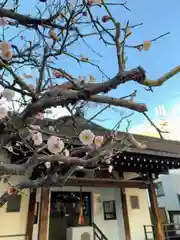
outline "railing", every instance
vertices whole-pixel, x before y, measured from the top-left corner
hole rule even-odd
[[[95,223],[92,223],[93,230],[94,240],[108,240],[108,239],[104,234],[98,227]]]
[[[163,225],[164,227],[165,239],[168,240],[179,240],[180,238],[180,224],[165,224]],[[155,230],[153,225],[144,225],[145,239],[148,240],[153,240],[157,239],[155,237]]]
[[[20,240],[28,240],[28,238],[26,234],[14,234],[12,235],[0,235],[0,239],[4,240],[3,239],[5,238],[11,240],[15,240],[13,239]]]

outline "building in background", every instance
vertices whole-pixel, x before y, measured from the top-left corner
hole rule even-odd
[[[156,181],[156,193],[158,201],[159,206],[161,209],[163,222],[165,223],[169,223],[171,222],[176,224],[180,224],[180,173],[172,171],[171,171],[169,175],[160,175],[159,179],[157,180]]]
[[[176,169],[178,170],[170,170],[168,175],[160,175],[158,180],[157,178],[156,183],[156,192],[159,208],[160,206],[161,218],[162,222],[166,224],[173,223],[180,225],[180,169]],[[174,136],[171,131],[171,127],[169,125],[168,119],[168,115],[164,105],[160,105],[155,108],[155,113],[157,118],[155,122],[156,126],[162,131],[168,132],[166,134],[162,134],[165,139],[169,139],[173,140]],[[159,139],[159,135],[156,130],[152,129],[152,125],[150,130],[150,128],[143,132],[139,131],[138,133],[142,134],[145,136],[158,137]],[[180,141],[180,137],[179,135],[179,139]]]

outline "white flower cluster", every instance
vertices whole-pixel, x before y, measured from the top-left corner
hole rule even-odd
[[[38,133],[34,133],[32,136],[32,139],[34,143],[34,145],[38,146],[42,144],[43,142],[42,134],[40,132],[36,132]]]
[[[69,155],[69,150],[65,148],[65,146],[63,140],[58,137],[54,136],[50,136],[47,142],[47,147],[49,151],[53,154],[57,154],[59,153],[63,155],[68,157]],[[93,132],[90,130],[84,130],[80,133],[79,138],[82,143],[83,144],[89,146],[94,144],[96,147],[97,148],[101,147],[104,141],[104,137],[102,136],[95,136]],[[33,134],[32,139],[33,140],[35,145],[41,145],[42,143],[42,134],[39,132]],[[48,170],[51,166],[51,162],[46,162],[45,165]],[[110,172],[112,172],[113,169],[111,165],[108,170]],[[60,162],[59,162],[60,164],[62,163]]]
[[[56,136],[50,136],[48,139],[47,143],[47,147],[49,151],[53,154],[56,154],[61,153],[65,156],[69,156],[69,152],[65,147],[63,140]],[[94,144],[96,147],[97,148],[101,147],[104,141],[104,137],[102,136],[95,136],[93,132],[90,130],[84,130],[80,132],[79,138],[82,143],[83,144],[89,146]],[[43,143],[43,139],[42,135],[39,130],[40,130],[40,127],[37,128],[37,126],[33,126],[33,129],[35,130],[30,130],[30,131],[32,135],[32,139],[34,143],[34,145],[39,146]]]
[[[82,143],[83,144],[89,146],[94,144],[97,148],[101,147],[104,141],[104,137],[102,136],[95,136],[93,132],[91,130],[87,129],[85,130],[84,130],[79,134],[79,138]]]
[[[13,90],[5,88],[2,92],[1,95],[3,97],[8,101],[12,101],[15,96],[15,92]],[[0,119],[1,119],[5,118],[8,114],[8,110],[6,106],[5,108],[2,103],[0,106]]]

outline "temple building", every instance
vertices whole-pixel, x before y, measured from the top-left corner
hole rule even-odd
[[[88,240],[154,240],[176,239],[171,238],[161,219],[161,213],[158,205],[155,186],[154,182],[160,174],[168,174],[170,169],[176,169],[180,168],[180,142],[173,141],[150,137],[134,135],[135,139],[140,142],[146,144],[146,149],[135,148],[127,138],[127,133],[118,132],[117,139],[124,141],[124,147],[122,152],[115,154],[114,158],[111,164],[113,168],[112,171],[108,171],[107,164],[97,171],[78,172],[68,179],[63,187],[57,184],[47,188],[29,189],[25,190],[20,194],[9,197],[8,201],[0,210],[0,239],[7,240],[11,239],[16,240]],[[101,135],[107,130],[85,119],[81,116],[77,116],[76,125],[76,132],[80,132],[84,129],[90,129],[96,134]],[[62,135],[71,136],[75,135],[73,121],[72,117],[65,117],[59,121],[56,121],[56,128]],[[31,178],[36,179],[44,166],[36,167]],[[0,183],[0,195],[8,188],[6,183]],[[28,176],[13,176],[11,181],[14,183]],[[42,128],[46,130],[50,124],[48,119],[41,124]],[[18,156],[11,156],[8,161],[17,162]],[[3,152],[1,155],[1,161],[7,161],[7,156]],[[180,232],[176,231],[173,236],[180,240]],[[67,166],[62,166],[61,171],[65,173]],[[79,144],[74,137],[74,145]]]

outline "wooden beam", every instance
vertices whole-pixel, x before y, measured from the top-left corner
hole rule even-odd
[[[50,190],[45,188],[42,188],[41,191],[40,209],[39,222],[38,240],[48,240],[48,236],[49,230],[48,232],[49,226],[49,219],[50,201]]]
[[[142,188],[146,189],[148,188],[149,182],[143,181],[128,180],[128,181],[123,180],[107,179],[101,179],[85,178],[81,178],[71,177],[66,181],[65,186],[80,186],[87,187],[85,186],[98,187],[105,187],[122,188]],[[53,186],[62,186],[59,184],[53,184]]]
[[[36,200],[36,189],[33,189],[30,194],[29,204],[28,213],[27,221],[26,230],[27,239],[30,240],[32,240],[33,231],[34,217],[35,208]]]
[[[127,201],[125,188],[121,188],[120,190],[121,194],[121,198],[122,208],[124,223],[125,235],[125,240],[131,240],[130,224],[129,221],[128,210]]]
[[[151,205],[151,209],[152,213],[153,222],[152,224],[154,225],[155,233],[155,239],[158,240],[165,240],[165,235],[163,225],[161,221],[160,215],[160,211],[158,205],[158,203],[155,190],[155,185],[152,183],[151,183],[148,188],[150,201]]]

